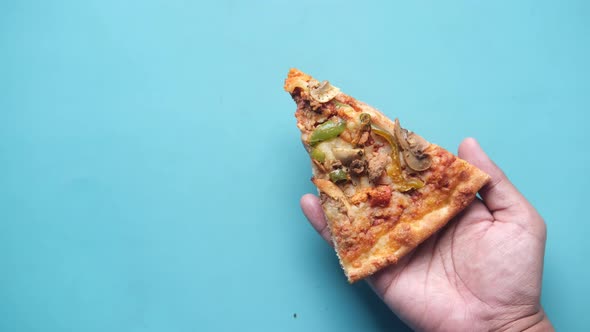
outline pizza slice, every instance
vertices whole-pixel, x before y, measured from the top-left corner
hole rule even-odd
[[[345,94],[326,81],[320,82],[299,70],[291,69],[283,87],[292,97],[297,105],[296,118],[302,141],[312,161],[313,176],[312,181],[317,186],[335,249],[345,273],[351,283],[366,277],[387,266],[396,262],[446,224],[475,198],[478,191],[489,179],[488,175],[444,149],[403,128],[398,120],[392,121],[376,109]]]

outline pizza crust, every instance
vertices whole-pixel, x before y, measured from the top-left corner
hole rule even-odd
[[[420,175],[428,184],[424,187],[413,191],[417,198],[412,198],[412,194],[398,192],[394,190],[387,204],[400,206],[394,220],[390,220],[385,224],[377,224],[374,215],[386,210],[363,201],[366,197],[362,191],[384,186],[381,184],[367,184],[369,180],[357,181],[355,185],[338,185],[329,180],[326,171],[319,168],[316,162],[311,163],[314,176],[312,180],[318,190],[334,246],[342,267],[350,283],[364,278],[387,266],[395,263],[444,226],[456,215],[473,201],[478,190],[489,181],[489,176],[480,170],[435,144],[430,144],[426,150],[433,158],[433,166]],[[314,78],[293,68],[289,73],[284,87],[287,92],[291,93],[298,106],[296,114],[298,128],[301,130],[301,139],[309,153],[311,149],[308,143],[311,132],[324,116],[322,112],[311,111],[326,105],[317,104],[310,98],[308,84]],[[333,97],[335,101],[352,107],[330,111],[332,115],[354,123],[360,113],[369,113],[373,124],[389,132],[394,132],[394,122],[374,108],[340,92]],[[382,203],[382,198],[378,198],[378,204]]]

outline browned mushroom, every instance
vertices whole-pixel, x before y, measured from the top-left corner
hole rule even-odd
[[[363,173],[365,171],[366,167],[366,162],[360,159],[356,159],[352,161],[349,168],[351,172],[357,175],[359,175]]]
[[[406,136],[407,132],[405,129],[401,128],[399,120],[396,118],[394,122],[394,135],[396,139],[402,150],[408,150],[410,147],[407,141],[406,140]]]
[[[339,160],[345,165],[349,165],[354,159],[358,159],[364,155],[364,150],[359,148],[359,149],[346,148],[340,147],[335,147],[331,149],[335,158]]]
[[[409,146],[409,150],[414,154],[418,156],[422,156],[424,154],[424,150],[429,146],[429,144],[425,139],[418,135],[414,133],[409,133],[406,140]]]
[[[395,119],[394,126],[394,131],[395,137],[402,150],[402,155],[406,165],[411,169],[417,172],[427,170],[431,165],[431,158],[428,154],[424,153],[425,149],[430,145],[427,141],[418,135],[412,132],[409,132],[401,127],[398,119]]]
[[[431,160],[430,155],[424,154],[421,158],[413,154],[408,150],[402,152],[403,157],[406,164],[409,168],[417,172],[427,170],[431,165]]]
[[[312,99],[320,103],[325,103],[331,100],[341,92],[337,87],[332,86],[328,81],[324,81],[318,84],[317,85],[317,81],[310,81],[309,85],[310,89],[310,95]]]

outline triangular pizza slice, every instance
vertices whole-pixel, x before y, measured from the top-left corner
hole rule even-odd
[[[348,280],[352,282],[362,279],[385,267],[396,262],[446,224],[475,198],[478,191],[489,179],[488,175],[444,149],[401,127],[398,120],[392,121],[376,109],[345,94],[325,80],[321,82],[298,70],[291,69],[283,87],[297,103],[296,118],[302,141],[312,161],[313,175],[312,181],[317,187],[336,251]]]

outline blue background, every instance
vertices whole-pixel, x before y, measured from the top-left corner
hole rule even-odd
[[[405,125],[453,152],[465,136],[474,136],[546,218],[548,235],[542,303],[557,328],[576,332],[590,326],[587,310],[590,278],[587,203],[590,88],[590,1],[363,1],[354,5],[339,2],[291,1],[93,1],[1,1],[0,17],[0,331],[318,331],[407,330],[363,283],[348,286],[333,253],[307,224],[298,206],[299,195],[315,191],[309,180],[311,172],[293,119],[294,104],[281,87],[289,67],[298,67],[403,120]]]

